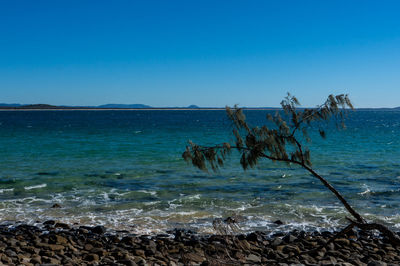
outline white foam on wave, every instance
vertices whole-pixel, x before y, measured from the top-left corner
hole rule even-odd
[[[24,187],[25,190],[29,190],[41,188],[47,187],[47,184],[43,183],[45,184],[34,185],[32,186],[28,186]]]
[[[363,188],[366,189],[362,192],[361,192],[357,194],[362,195],[369,194],[371,191],[367,185],[365,184],[363,184]]]
[[[149,206],[154,205],[161,203],[161,201],[155,201],[151,202],[147,202],[143,203],[145,206]]]
[[[157,195],[157,191],[153,191],[141,190],[136,191],[138,192],[145,193],[149,194],[153,196],[156,196]]]
[[[9,189],[0,189],[0,193],[8,192],[12,192],[14,189],[15,188],[11,188]]]

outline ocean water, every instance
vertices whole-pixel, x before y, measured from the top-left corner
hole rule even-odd
[[[257,168],[245,171],[240,168],[237,155],[233,154],[224,167],[216,173],[203,173],[184,162],[181,156],[189,139],[199,144],[213,144],[232,140],[230,123],[227,119],[224,111],[165,111],[4,111],[0,112],[0,223],[24,222],[32,224],[50,219],[71,223],[94,225],[102,224],[112,229],[151,234],[177,228],[185,228],[207,233],[213,232],[213,219],[235,217],[241,231],[263,230],[271,232],[298,229],[312,230],[333,229],[344,225],[347,212],[336,199],[320,182],[298,167],[266,161],[261,161]],[[332,127],[328,130],[326,141],[312,134],[313,142],[309,144],[314,169],[332,183],[344,196],[355,209],[369,219],[382,222],[396,229],[400,229],[400,111],[356,111],[349,114],[346,130],[338,131]],[[265,122],[266,111],[254,110],[245,112],[251,124],[259,125]],[[279,226],[272,223],[278,219],[286,224]],[[51,208],[54,203],[60,204],[63,208]]]

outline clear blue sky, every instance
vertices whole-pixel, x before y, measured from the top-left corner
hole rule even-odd
[[[192,104],[203,106],[221,106],[237,104],[244,106],[277,106],[288,91],[296,95],[305,106],[314,106],[322,102],[329,93],[349,93],[356,107],[400,107],[400,1],[341,1],[337,0],[297,1],[233,1],[171,1],[119,1],[72,1],[31,1],[0,1],[0,102],[11,103],[45,103],[61,105],[95,105],[107,103],[141,103],[156,106],[186,106]]]

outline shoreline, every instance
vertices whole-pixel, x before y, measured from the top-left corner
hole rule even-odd
[[[329,239],[334,235],[330,232],[307,232],[294,230],[288,233],[278,232],[270,236],[262,232],[256,232],[236,235],[198,234],[189,230],[177,229],[171,231],[167,234],[149,235],[137,235],[122,231],[110,233],[108,229],[102,226],[88,226],[70,225],[50,220],[43,223],[41,227],[23,224],[11,226],[4,225],[0,226],[0,262],[8,265],[12,264],[35,265],[47,264],[58,265],[244,265],[286,265],[290,264],[311,265],[387,265],[400,263],[400,247],[393,246],[384,238],[377,235],[356,231],[352,231],[330,243]]]

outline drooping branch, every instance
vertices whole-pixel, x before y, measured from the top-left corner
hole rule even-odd
[[[362,230],[377,230],[379,231],[388,238],[391,243],[395,245],[400,246],[400,238],[392,231],[387,227],[381,224],[377,223],[362,223],[355,221],[352,220],[348,218],[345,218],[348,220],[353,224]]]

